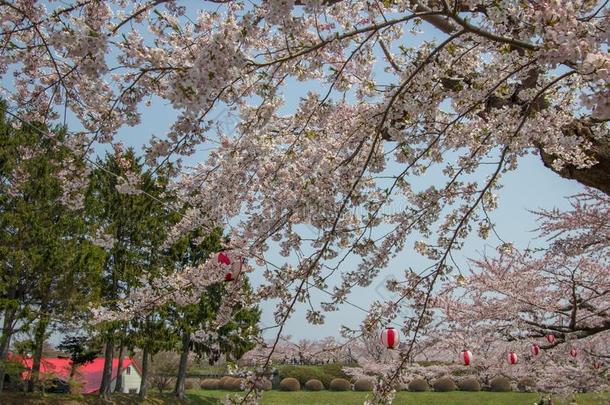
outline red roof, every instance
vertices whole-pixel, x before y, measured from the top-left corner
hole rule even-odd
[[[91,393],[99,390],[101,382],[104,365],[104,358],[97,358],[92,362],[88,363],[77,368],[75,378],[80,380],[84,385],[81,393]],[[40,372],[46,374],[53,374],[63,380],[68,380],[72,361],[68,358],[43,358],[41,361]],[[33,360],[32,358],[20,359],[24,365],[29,370],[22,373],[22,379],[28,379]],[[133,364],[140,374],[140,369],[132,358],[127,357],[123,359],[123,369]],[[118,358],[114,358],[112,366],[112,381],[117,377]]]

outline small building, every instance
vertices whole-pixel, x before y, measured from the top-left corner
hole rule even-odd
[[[104,358],[98,358],[84,365],[79,366],[75,371],[74,379],[82,383],[82,388],[81,392],[84,394],[94,393],[99,390],[102,379],[104,364]],[[41,360],[40,373],[50,378],[55,378],[66,383],[69,379],[72,362],[69,358],[63,358],[44,358]],[[120,378],[122,378],[122,393],[139,393],[141,378],[141,369],[132,358],[128,357],[123,359],[123,365]],[[28,379],[33,362],[33,358],[25,358],[20,360],[27,370],[21,374],[22,379]],[[111,390],[114,391],[117,382],[118,358],[114,358],[112,366],[112,377]]]

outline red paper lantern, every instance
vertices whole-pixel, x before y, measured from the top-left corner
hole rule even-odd
[[[232,260],[227,253],[220,251],[217,256],[218,263],[220,263],[224,269],[224,266],[229,266],[225,274],[224,281],[228,282],[238,279],[240,274],[242,270],[243,263],[243,259],[240,257],[234,257]]]
[[[540,349],[539,345],[535,344],[534,343],[531,347],[530,352],[531,350],[532,355],[536,356],[540,353]]]
[[[219,252],[217,258],[219,263],[227,265],[231,265],[231,261],[227,254],[224,252]]]
[[[399,331],[392,327],[386,327],[381,333],[381,341],[383,345],[389,349],[395,349],[399,344]]]
[[[471,352],[468,350],[463,350],[460,354],[461,359],[463,363],[467,366],[473,361],[473,357]]]
[[[575,358],[576,357],[578,353],[576,348],[572,348],[570,351],[570,355]]]
[[[518,360],[517,354],[515,352],[511,351],[512,352],[509,352],[507,357],[508,359],[509,364],[513,365],[516,364],[517,364]]]
[[[548,343],[553,344],[555,341],[555,336],[552,334],[550,334],[546,336],[546,341],[547,339]]]

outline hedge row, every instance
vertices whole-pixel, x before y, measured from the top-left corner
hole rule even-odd
[[[313,379],[321,381],[324,386],[328,388],[332,380],[336,378],[348,379],[349,378],[341,369],[345,366],[341,364],[328,364],[324,365],[283,365],[278,367],[280,380],[289,377],[297,379],[303,387],[306,383],[306,382]]]
[[[303,383],[296,377],[286,377],[281,380],[279,389],[283,391],[300,391],[302,386],[307,391],[320,391],[326,388],[332,391],[372,391],[376,381],[371,378],[358,379],[353,386],[346,378],[333,378],[326,385],[322,380],[314,378],[308,380]],[[481,385],[477,379],[471,377],[460,380],[457,384],[450,377],[446,376],[434,381],[433,386],[434,391],[441,392],[447,392],[456,390],[467,391],[481,391]],[[239,391],[243,382],[243,379],[226,376],[220,379],[203,379],[200,384],[201,389]],[[489,390],[497,392],[507,392],[512,390],[511,381],[505,377],[500,376],[491,380]],[[429,391],[431,388],[425,379],[413,379],[406,388],[410,391],[416,392]],[[535,381],[531,379],[523,379],[516,386],[521,391],[535,391]],[[261,388],[265,390],[272,389],[270,380],[264,380],[261,384]],[[196,387],[195,381],[190,386]]]
[[[243,379],[229,376],[225,376],[220,379],[205,379],[201,380],[199,387],[205,390],[219,390],[217,389],[232,391],[241,391],[242,387]],[[272,386],[271,381],[265,379],[260,383],[259,388],[265,390],[271,390]],[[189,386],[185,388],[190,389]]]

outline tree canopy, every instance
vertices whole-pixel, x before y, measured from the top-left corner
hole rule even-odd
[[[412,248],[432,261],[430,268],[405,270],[391,287],[398,296],[395,303],[376,303],[362,325],[369,332],[397,319],[400,306],[410,306],[413,314],[401,320],[408,344],[402,349],[404,358],[409,358],[431,317],[435,292],[455,268],[451,255],[474,231],[485,237],[493,226],[488,213],[498,205],[496,194],[505,173],[516,169],[522,156],[536,153],[550,170],[610,195],[610,94],[608,87],[610,12],[606,1],[583,1],[313,0],[265,1],[213,0],[199,4],[199,11],[180,1],[75,1],[50,4],[23,0],[0,3],[2,17],[0,75],[14,77],[7,86],[8,100],[22,119],[48,123],[73,115],[83,128],[68,139],[84,156],[94,144],[117,144],[117,136],[125,127],[138,125],[148,104],[169,104],[178,114],[165,134],[150,137],[144,150],[151,170],[167,170],[175,175],[171,186],[187,213],[168,231],[167,246],[194,229],[228,229],[230,240],[223,248],[246,275],[259,265],[265,282],[250,296],[238,295],[239,288],[227,289],[219,311],[218,326],[227,323],[230,306],[275,299],[276,345],[296,305],[309,302],[311,288],[332,289],[328,302],[308,309],[307,320],[314,324],[324,322],[324,312],[336,310],[355,286],[369,286],[400,250]],[[131,291],[130,312],[97,314],[101,320],[127,317],[165,299],[193,304],[206,288],[222,279],[225,265],[212,256],[204,262]],[[182,166],[179,158],[192,155],[204,143],[213,149],[194,168]],[[215,118],[220,109],[237,118],[237,125],[223,130]],[[125,172],[124,191],[138,190],[139,178]],[[381,402],[391,400],[391,384],[384,384],[374,397]],[[270,263],[269,250],[276,247],[290,261]],[[297,86],[305,90],[294,107],[289,105],[288,98]],[[85,187],[72,177],[64,183],[76,194]],[[344,264],[353,255],[359,264],[348,269]],[[407,237],[415,233],[423,237],[412,246]],[[341,278],[337,285],[329,285],[331,274]],[[403,209],[385,210],[393,204]]]

